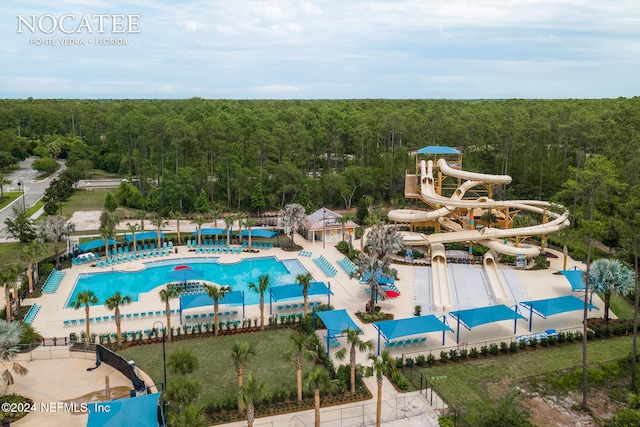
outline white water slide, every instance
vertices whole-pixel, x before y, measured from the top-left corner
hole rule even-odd
[[[434,244],[432,247],[432,256],[431,260],[432,276],[433,302],[432,311],[439,312],[446,312],[452,310],[452,301],[450,291],[446,259],[445,248],[443,244]]]
[[[471,188],[483,183],[506,184],[511,183],[511,177],[507,175],[495,175],[469,172],[451,168],[444,159],[439,159],[437,164],[441,172],[449,176],[468,180],[459,186],[451,197],[446,197],[436,194],[433,175],[433,161],[420,161],[420,198],[429,205],[442,207],[432,211],[404,210],[393,210],[389,212],[389,220],[409,223],[436,220],[451,232],[428,235],[417,233],[403,233],[406,245],[432,245],[440,243],[475,241],[499,253],[514,255],[536,256],[540,253],[536,247],[525,245],[517,247],[503,241],[507,237],[528,236],[555,232],[569,225],[567,210],[560,214],[547,209],[555,205],[545,201],[529,200],[499,201],[484,197],[473,200],[463,199],[465,193]],[[463,230],[461,225],[447,217],[455,208],[477,208],[488,209],[505,207],[516,210],[527,210],[541,215],[545,213],[553,220],[535,226],[507,229],[484,228],[480,230]]]

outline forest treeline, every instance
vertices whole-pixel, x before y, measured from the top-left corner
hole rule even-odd
[[[308,207],[351,208],[366,194],[387,205],[403,206],[404,170],[415,168],[411,152],[428,145],[446,145],[463,151],[464,170],[511,175],[514,181],[499,196],[505,198],[555,199],[572,168],[583,169],[587,159],[598,154],[610,160],[626,184],[633,187],[640,171],[640,98],[625,99],[573,100],[496,100],[468,101],[424,100],[206,100],[198,98],[179,100],[0,100],[0,168],[32,154],[66,159],[68,165],[89,177],[93,169],[103,169],[134,181],[152,210],[193,212],[202,190],[210,202],[231,210],[279,209],[287,203],[304,201]]]

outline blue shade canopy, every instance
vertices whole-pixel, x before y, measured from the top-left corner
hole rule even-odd
[[[87,427],[120,427],[125,426],[148,427],[158,427],[158,411],[159,393],[153,393],[125,399],[114,400],[102,402],[92,402],[88,404],[89,414],[87,423]]]
[[[585,287],[585,282],[584,280],[585,274],[582,270],[575,268],[576,269],[564,270],[559,271],[569,282],[573,291],[584,291]]]
[[[157,240],[157,231],[148,231],[144,232],[139,232],[135,233],[136,239],[136,241],[151,240]],[[128,242],[132,242],[133,238],[132,234],[125,234],[125,240]],[[161,232],[161,239],[164,239],[165,237],[164,233]]]
[[[448,147],[444,146],[427,146],[417,150],[417,154],[424,154],[447,155],[457,155],[461,154],[461,152],[453,148]]]
[[[204,273],[202,270],[192,269],[190,268],[188,269],[172,270],[166,273],[166,278],[171,281],[179,281],[183,282],[191,280],[196,280],[204,278]]]
[[[450,312],[448,314],[456,319],[468,329],[485,324],[508,320],[526,319],[525,317],[503,304],[502,305],[492,306],[465,310]]]
[[[395,279],[393,275],[392,274],[388,277],[383,276],[381,271],[377,271],[376,274],[378,284],[383,285],[392,285],[395,283]],[[360,282],[361,283],[366,283],[369,278],[371,277],[371,273],[368,273],[364,275]]]
[[[201,235],[226,235],[226,233],[225,229],[221,228],[202,228],[201,231]],[[193,232],[192,236],[197,236],[198,232],[196,228],[196,231]]]
[[[278,235],[278,232],[271,230],[256,229],[252,229],[251,234],[252,237],[267,238],[272,238]],[[238,235],[238,236],[243,237],[248,237],[249,234],[247,229],[243,229]]]
[[[180,306],[182,310],[207,306],[214,306],[214,300],[206,294],[198,294],[196,295],[184,295],[180,297]],[[224,297],[219,300],[219,304],[244,304],[244,296],[242,291],[232,291],[227,293]]]
[[[83,252],[93,250],[97,248],[104,247],[105,240],[103,239],[95,239],[97,240],[92,240],[78,245],[78,249]],[[118,243],[120,243],[115,240],[109,238],[108,242],[110,246]]]
[[[358,330],[360,329],[353,321],[345,309],[338,310],[315,312],[318,317],[319,316],[327,328],[328,336],[333,336],[340,335],[346,329]]]
[[[549,316],[566,312],[575,311],[584,309],[584,301],[572,295],[533,301],[522,302],[519,304],[544,318]],[[588,305],[588,309],[597,309],[599,308],[589,303]]]
[[[432,314],[425,316],[421,316],[403,319],[375,322],[373,324],[384,336],[387,340],[391,340],[406,336],[429,333],[434,332],[449,331],[453,332],[453,329],[448,326]]]
[[[270,288],[270,292],[271,298],[275,301],[279,301],[283,300],[303,297],[302,288],[299,284],[286,284],[288,285],[274,286]],[[308,296],[323,295],[332,295],[331,290],[326,286],[324,282],[311,282],[311,286],[308,292]]]

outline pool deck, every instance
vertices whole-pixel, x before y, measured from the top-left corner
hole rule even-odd
[[[324,249],[322,242],[312,243],[297,235],[295,241],[305,251],[311,252],[312,256],[301,256],[297,252],[286,252],[278,248],[238,254],[199,254],[188,252],[186,246],[179,246],[178,253],[156,258],[158,260],[197,260],[207,257],[218,257],[222,263],[236,262],[243,258],[265,257],[275,257],[280,260],[297,259],[312,275],[316,281],[329,282],[332,290],[331,303],[336,309],[346,309],[354,321],[364,331],[364,338],[372,340],[377,347],[378,334],[373,325],[361,323],[355,315],[355,311],[363,311],[369,298],[356,279],[351,279],[338,263],[344,256],[335,249],[335,244],[327,243]],[[36,330],[46,337],[61,337],[73,332],[79,333],[85,329],[85,325],[65,326],[64,320],[84,318],[84,310],[64,309],[78,275],[108,270],[87,264],[70,268],[56,291],[33,300],[25,299],[24,304],[39,303],[42,307],[33,324]],[[531,300],[555,297],[571,294],[571,288],[564,276],[554,273],[562,269],[562,255],[558,253],[558,258],[552,258],[550,269],[537,271],[509,269],[515,274],[523,290]],[[506,321],[482,326],[469,330],[461,327],[460,334],[461,344],[478,347],[488,342],[511,341],[518,335],[528,335],[529,322],[521,319],[517,324],[517,334],[513,333],[514,321]],[[411,265],[393,265],[398,271],[398,279],[395,284],[401,292],[401,297],[378,302],[383,311],[393,313],[396,319],[413,317],[414,305],[414,287],[416,268]],[[547,329],[574,330],[581,328],[582,311],[557,315],[546,319],[535,316],[533,322],[533,333]],[[144,312],[164,310],[165,306],[160,300],[158,293],[162,286],[140,295],[139,301],[121,308],[122,313]],[[424,344],[408,348],[392,350],[392,356],[426,354],[432,352],[438,357],[442,348],[442,333],[431,333]],[[122,320],[122,331],[130,331],[150,329],[155,321],[166,322],[166,316],[160,315],[149,318],[127,319]],[[433,410],[422,418],[385,424],[389,426],[412,425],[438,425]],[[329,278],[313,260],[322,254],[337,270],[337,275]],[[115,332],[115,321],[91,323],[91,331],[98,333]],[[143,268],[143,261],[136,260],[114,265],[107,269],[132,271]],[[91,307],[90,317],[111,316],[112,312],[102,305]],[[444,349],[454,348],[458,346],[455,333],[445,333]],[[246,306],[246,318],[259,318],[259,305]],[[593,302],[601,310],[591,312],[589,317],[602,317],[603,302],[594,294]],[[256,425],[273,422],[285,422],[283,416],[256,420]],[[393,397],[397,395],[390,384],[385,379],[385,396]],[[46,425],[82,425],[83,416],[73,416],[78,422]],[[569,259],[567,268],[584,267],[581,263]],[[357,354],[359,364],[368,364],[365,354]],[[331,348],[332,355],[345,345],[344,338],[338,338],[341,347]],[[172,327],[180,324],[179,315],[174,315],[171,319]],[[305,419],[312,416],[312,411],[296,414]],[[180,302],[176,299],[171,301],[171,309],[177,309]],[[367,383],[375,392],[375,380],[368,378]],[[447,323],[455,329],[457,325],[450,317]],[[488,306],[487,300],[478,301],[478,306]],[[30,375],[22,379],[18,379],[18,383],[24,382]],[[229,310],[225,306],[221,306],[220,311]],[[359,248],[359,241],[355,241],[354,245]],[[265,317],[269,316],[267,305]],[[317,300],[326,302],[326,297]],[[246,425],[245,422],[232,425]],[[440,316],[445,313],[432,313]],[[583,294],[573,294],[579,297]]]

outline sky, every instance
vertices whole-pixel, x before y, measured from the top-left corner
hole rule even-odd
[[[0,17],[0,98],[29,98],[119,99],[150,98],[181,99],[196,97],[208,99],[334,99],[373,98],[404,99],[603,98],[632,97],[640,94],[640,2],[633,0],[369,0],[144,0],[140,1],[64,0],[3,0]]]

